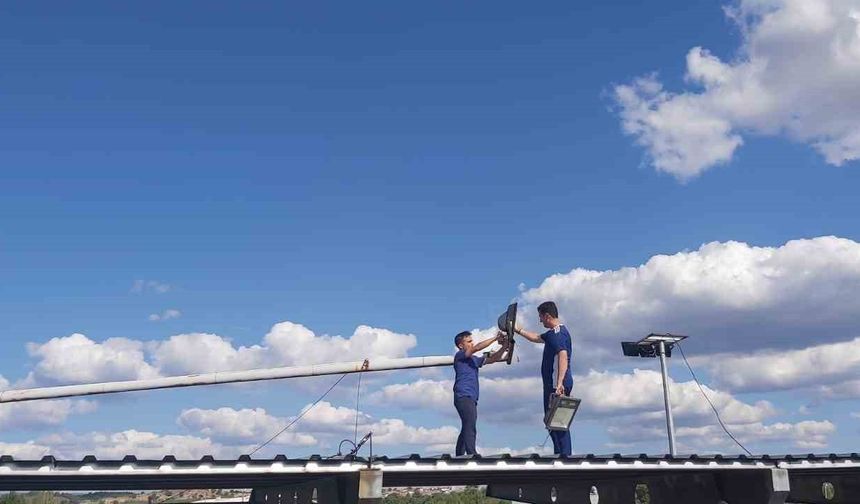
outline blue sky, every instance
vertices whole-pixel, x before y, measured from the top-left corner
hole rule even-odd
[[[32,5],[19,1],[0,6],[0,247],[0,374],[13,385],[39,366],[40,358],[26,347],[80,332],[97,345],[112,337],[156,344],[178,334],[209,333],[230,339],[234,347],[256,345],[278,321],[300,323],[319,335],[350,335],[362,324],[418,337],[408,355],[448,354],[452,335],[464,328],[487,328],[511,299],[525,301],[549,276],[579,268],[604,272],[641,265],[657,254],[695,253],[703,243],[735,241],[764,248],[827,235],[858,241],[856,195],[860,180],[849,136],[774,98],[801,126],[786,123],[772,110],[753,117],[713,104],[746,62],[762,56],[754,34],[772,12],[752,12],[753,35],[747,35],[716,3],[691,1],[634,6],[610,2],[586,6],[552,2],[525,7],[509,2],[438,5],[320,3],[309,5],[156,2],[133,6],[110,3]],[[207,437],[176,420],[182,409],[261,408],[282,418],[294,414],[326,387],[320,382],[161,392],[97,400],[97,412],[71,414],[50,425],[8,426],[3,442],[47,445],[48,434],[137,431]],[[681,141],[675,165],[661,157],[658,139],[680,135],[653,125],[645,136],[626,127],[634,106],[617,99],[619,87],[653,73],[670,92],[710,103],[692,114],[710,114],[743,137],[743,145],[697,163]],[[729,391],[743,402],[770,401],[775,411],[765,424],[826,420],[836,426],[816,448],[848,451],[856,440],[856,399],[821,401],[810,387],[743,388]],[[738,308],[732,314],[750,333],[749,349],[782,352],[853,340],[855,318],[843,313],[821,317],[828,334],[800,333],[782,339],[769,324],[783,312]],[[612,439],[599,420],[585,420],[575,448],[590,451],[663,450],[662,443]],[[486,447],[527,447],[543,442],[540,426],[523,417],[511,439],[503,425],[488,422],[479,442]],[[435,428],[457,424],[453,415],[380,403],[362,412]],[[699,45],[733,68],[716,81],[689,79],[688,51]],[[615,362],[576,347],[576,370],[627,373],[635,366],[654,370],[656,362]],[[631,335],[603,331],[605,347],[652,331],[677,329],[630,324]],[[730,351],[707,332],[688,346],[693,355]],[[835,286],[858,286],[850,255],[828,279]],[[567,320],[585,346],[590,318],[578,312]],[[815,146],[838,140],[849,154],[834,162]],[[421,378],[411,374],[371,381],[366,392]],[[331,403],[350,408],[353,391],[349,378]],[[280,450],[298,454],[331,449],[323,443]],[[427,447],[392,443],[391,452],[422,451]],[[171,308],[181,316],[158,322],[148,318]],[[790,439],[763,448],[796,452]],[[670,97],[647,106],[658,119]],[[677,381],[690,381],[678,361],[672,371]],[[527,358],[509,378],[530,375]],[[800,297],[784,309],[803,309]],[[718,444],[696,449],[737,450]],[[834,17],[846,2],[832,1]],[[689,318],[703,317],[696,304]]]

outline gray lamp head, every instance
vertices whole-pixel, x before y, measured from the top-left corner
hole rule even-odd
[[[497,322],[497,326],[499,330],[507,335],[507,336],[512,338],[514,334],[514,329],[516,325],[517,303],[513,303],[508,306],[507,310],[498,317]]]

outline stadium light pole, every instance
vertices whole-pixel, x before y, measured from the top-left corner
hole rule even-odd
[[[676,456],[674,423],[669,392],[667,364],[666,358],[671,356],[671,351],[675,344],[687,338],[686,336],[668,334],[658,334],[652,333],[637,342],[622,342],[622,349],[625,356],[650,358],[659,357],[661,368],[664,401],[670,456]]]

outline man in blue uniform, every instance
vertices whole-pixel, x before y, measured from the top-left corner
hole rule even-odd
[[[543,391],[544,413],[548,410],[550,397],[552,393],[569,396],[572,389],[573,382],[570,363],[572,353],[571,338],[569,331],[560,321],[557,307],[553,301],[547,301],[539,305],[537,309],[541,324],[548,330],[541,334],[530,332],[517,327],[516,332],[532,342],[544,344],[544,348],[541,369],[543,385]],[[555,454],[571,456],[571,438],[569,430],[563,431],[550,431]]]
[[[476,455],[476,436],[477,406],[479,395],[478,369],[484,365],[500,361],[504,348],[486,357],[474,355],[493,344],[499,337],[499,335],[476,344],[472,340],[472,334],[466,330],[455,336],[454,342],[458,350],[454,358],[455,383],[453,388],[454,396],[454,404],[461,420],[461,431],[456,442],[456,455]]]

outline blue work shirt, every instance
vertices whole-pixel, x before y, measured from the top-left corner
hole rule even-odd
[[[561,325],[547,331],[540,336],[545,343],[543,354],[541,370],[544,388],[547,389],[555,389],[556,382],[554,378],[557,371],[555,367],[558,353],[563,350],[567,350],[567,370],[563,379],[563,385],[566,387],[572,387],[573,382],[570,362],[572,355],[572,351],[571,338],[570,334],[565,326]]]
[[[478,401],[479,391],[478,370],[484,363],[485,358],[476,356],[467,357],[464,350],[459,350],[454,357],[454,362],[455,380],[453,389],[455,398],[468,397]]]

